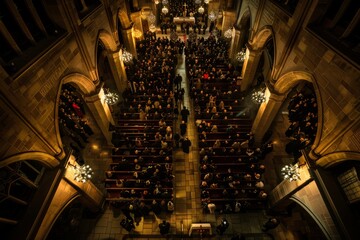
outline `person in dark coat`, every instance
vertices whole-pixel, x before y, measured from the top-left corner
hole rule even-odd
[[[163,222],[159,224],[160,233],[163,235],[167,234],[169,232],[170,228],[170,223],[165,221],[164,219]]]
[[[188,153],[189,153],[191,144],[191,140],[190,142],[189,138],[185,138],[183,142],[182,141],[182,146],[183,152]]]
[[[184,123],[187,123],[188,116],[190,113],[188,109],[184,106],[182,110],[181,111],[182,120],[186,122]]]
[[[181,136],[185,135],[187,128],[187,123],[186,125],[185,121],[182,121],[180,125],[180,130]]]

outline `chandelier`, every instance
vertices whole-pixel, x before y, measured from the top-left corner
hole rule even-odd
[[[261,90],[255,91],[253,92],[251,98],[253,102],[257,104],[261,104],[261,103],[265,102],[266,98],[265,99],[265,94],[264,90],[260,89]]]
[[[290,182],[300,180],[300,175],[299,168],[298,164],[293,165],[291,164],[289,165],[285,165],[281,170],[281,172],[285,180],[289,180]]]
[[[166,15],[169,11],[167,7],[165,6],[163,6],[162,11],[162,13]]]
[[[195,4],[200,5],[201,4],[201,0],[195,0]]]
[[[150,24],[149,29],[151,32],[156,32],[156,26],[154,24]]]
[[[213,11],[211,11],[208,17],[210,20],[211,21],[213,22],[214,21],[217,19],[216,13]]]
[[[169,3],[168,0],[162,0],[162,4],[165,5],[167,5]]]
[[[232,34],[233,32],[232,28],[230,28],[224,32],[224,37],[230,39],[232,38]]]
[[[156,3],[154,4],[159,4],[160,1],[158,0],[153,1]]]
[[[209,0],[204,0],[205,5],[206,4],[209,4]]]
[[[201,5],[198,9],[198,13],[203,14],[205,10]]]
[[[105,100],[107,104],[111,105],[115,105],[119,100],[119,95],[117,93],[113,92],[112,92],[108,89],[107,88],[105,95]]]
[[[79,166],[72,165],[75,171],[74,175],[74,179],[79,182],[85,183],[87,181],[92,178],[93,173],[92,169],[89,165],[85,165]]]
[[[178,40],[178,36],[176,32],[174,31],[173,30],[170,34],[170,40],[173,41],[177,41]]]
[[[121,56],[121,60],[125,63],[129,63],[131,62],[133,58],[132,54],[127,51],[124,49],[122,54]]]
[[[246,53],[245,54],[245,50],[244,47],[241,51],[236,54],[236,57],[235,57],[238,62],[243,63],[245,59]]]
[[[156,21],[156,17],[152,12],[148,15],[147,19],[150,24],[154,24]]]
[[[136,29],[134,31],[134,37],[136,38],[140,38],[142,36],[142,32],[140,30]]]

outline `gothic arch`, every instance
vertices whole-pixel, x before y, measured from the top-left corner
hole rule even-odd
[[[251,12],[249,7],[247,7],[243,13],[241,17],[240,18],[240,13],[239,16],[236,22],[236,27],[241,30],[246,30],[244,29],[247,23],[247,21],[250,21],[250,27],[252,23],[251,18]],[[246,29],[249,30],[251,29]]]
[[[258,50],[263,49],[267,41],[272,37],[273,39],[274,44],[276,50],[276,48],[276,44],[274,31],[270,25],[265,25],[267,26],[263,26],[255,35],[251,43],[251,48],[252,46],[253,50]],[[276,57],[276,51],[275,49],[275,59]]]
[[[98,34],[98,35],[97,39],[101,40],[103,44],[104,44],[107,49],[113,52],[117,51],[117,47],[116,43],[110,33],[103,29],[101,29]],[[97,44],[96,47],[97,49]],[[97,50],[96,48],[95,51]]]
[[[323,107],[322,100],[319,88],[314,76],[311,73],[303,71],[293,71],[283,74],[275,83],[273,89],[276,94],[281,95],[287,95],[296,85],[302,81],[306,81],[312,83],[315,93],[318,109],[318,123],[316,137],[312,146],[313,149],[317,147],[320,141],[322,132],[323,124]]]
[[[78,73],[72,73],[63,77],[63,78],[61,81],[61,85],[58,91],[58,97],[59,95],[61,90],[61,86],[64,84],[69,83],[75,83],[79,88],[83,95],[89,95],[95,92],[96,91],[96,87],[94,83],[89,78],[82,74]]]
[[[322,157],[316,161],[316,164],[320,166],[325,168],[329,168],[346,161],[351,160],[360,161],[360,153],[358,152],[353,152],[349,151],[347,152],[336,152],[328,154]]]
[[[312,218],[317,224],[322,231],[324,235],[325,235],[327,239],[332,239],[331,235],[326,226],[324,226],[323,221],[320,220],[317,214],[304,203],[297,197],[293,195],[293,196],[290,197],[290,200],[294,201],[296,203],[306,211]]]
[[[0,168],[1,168],[15,162],[27,160],[28,161],[38,161],[48,168],[54,168],[59,165],[59,161],[53,156],[43,152],[24,152],[26,153],[22,153],[11,156],[1,161],[0,162]]]

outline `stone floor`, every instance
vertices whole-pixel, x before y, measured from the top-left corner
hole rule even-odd
[[[284,239],[299,239],[297,232],[300,228],[296,223],[301,222],[302,218],[301,214],[297,214],[295,218],[284,219],[279,227],[266,233],[261,232],[261,226],[268,218],[264,211],[259,211],[236,214],[204,214],[201,207],[200,198],[199,177],[200,179],[198,156],[199,152],[197,134],[189,91],[188,83],[185,72],[185,55],[179,56],[177,71],[183,78],[182,86],[185,90],[185,96],[179,110],[184,104],[190,111],[187,134],[192,143],[189,155],[178,149],[174,151],[173,171],[175,176],[174,195],[175,212],[171,214],[162,214],[158,216],[152,214],[142,219],[133,232],[129,233],[120,226],[120,222],[124,217],[119,209],[113,208],[109,204],[104,204],[103,213],[95,218],[83,218],[79,227],[72,235],[73,239],[104,240],[137,239],[175,239],[179,238],[206,239],[229,239],[233,236],[240,233],[244,235],[247,240]],[[269,154],[265,160],[266,170],[264,176],[264,180],[268,188],[273,188],[281,181],[280,170],[283,165],[293,161],[284,151],[284,120],[283,116],[279,116],[275,124],[273,136],[274,142],[274,153]],[[83,154],[85,161],[94,167],[94,184],[104,191],[104,173],[111,161],[111,148],[102,143],[102,138],[97,135],[91,138]],[[201,236],[196,233],[189,237],[188,232],[192,223],[211,223],[213,236]],[[231,223],[223,236],[216,235],[215,229],[222,218],[226,218]],[[168,220],[171,225],[170,233],[166,236],[160,236],[158,225],[163,220]],[[180,121],[177,120],[173,129],[179,132]]]

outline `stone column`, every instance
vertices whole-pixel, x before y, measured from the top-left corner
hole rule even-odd
[[[241,86],[241,91],[246,91],[251,85],[254,80],[259,62],[261,58],[261,56],[262,50],[257,50],[252,49],[250,45],[247,45],[245,61],[244,61],[242,69],[242,78],[243,78]]]
[[[231,59],[235,62],[236,61],[235,57],[237,53],[238,51],[239,53],[239,48],[240,34],[240,30],[236,28],[236,25],[234,28],[235,33],[233,38],[232,39],[230,48],[229,57]]]
[[[252,131],[254,134],[255,142],[257,145],[261,144],[262,139],[272,123],[278,112],[282,104],[286,97],[285,95],[277,95],[273,93],[271,93],[269,100],[266,102],[262,103],[255,118],[252,129]]]
[[[130,52],[133,56],[135,58],[137,58],[137,54],[135,40],[132,34],[132,31],[133,27],[131,26],[130,28],[126,29],[122,29],[122,34],[124,38],[124,43],[126,50]]]
[[[104,97],[104,93],[102,89],[100,91],[94,95],[85,97],[85,101],[91,112],[97,124],[109,145],[112,145],[111,140],[111,132],[109,132],[109,125],[111,122],[114,126],[114,121],[110,110],[109,107],[105,101]]]
[[[121,61],[120,62],[120,57],[122,53],[121,49],[119,52],[115,52],[108,55],[109,62],[111,71],[115,81],[118,92],[122,93],[125,89],[127,86],[127,77],[126,75],[124,63]]]

